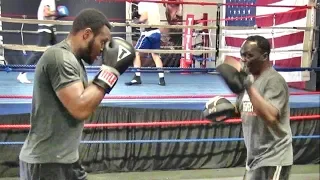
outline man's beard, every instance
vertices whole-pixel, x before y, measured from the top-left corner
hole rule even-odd
[[[165,13],[167,22],[169,23],[167,24],[173,25],[177,24],[178,25],[183,23],[182,18],[183,17],[178,16],[180,17],[173,18],[175,17],[172,18],[170,14],[170,12],[168,12],[168,9]]]
[[[91,65],[93,64],[93,60],[91,60],[92,46],[93,48],[94,39],[93,39],[91,40],[90,40],[87,48],[83,53],[81,59],[88,64]]]

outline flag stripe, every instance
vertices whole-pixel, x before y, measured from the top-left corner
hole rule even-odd
[[[293,53],[287,52],[289,53],[270,53],[270,61],[279,61],[293,59],[294,61],[294,58],[300,58],[301,61],[302,53],[303,52]],[[241,57],[240,54],[240,50],[239,48],[237,52],[234,52],[230,53],[232,52],[224,53],[224,55],[226,55],[231,56],[239,58]]]
[[[250,35],[260,35],[268,39],[281,37],[287,35],[294,34],[292,33],[304,32],[300,30],[263,30],[249,30],[245,31],[241,30],[227,30],[223,32],[224,37],[225,36],[237,38],[245,38]]]
[[[257,18],[256,17],[256,22],[257,26],[266,27],[275,26],[273,25],[278,25],[290,22],[297,20],[302,19],[306,17],[306,13],[307,11],[305,8],[303,11],[293,12],[282,14],[276,14],[274,19],[272,14],[265,17]],[[275,23],[274,21],[275,18]]]
[[[303,43],[304,34],[303,30],[302,32],[295,33],[279,37],[273,39],[274,43],[274,47],[272,48],[278,48],[295,45],[299,43]],[[229,37],[225,37],[225,41],[227,46],[237,47],[241,47],[242,43],[245,41],[245,38],[239,38]],[[272,39],[269,38],[268,40],[272,45]]]
[[[310,76],[309,72],[303,71],[286,72],[284,72],[280,71],[279,73],[285,78],[286,82],[297,82],[308,81],[310,80]]]
[[[301,67],[301,57],[293,57],[295,58],[283,59],[280,61],[275,61],[275,62],[274,66],[281,67]]]
[[[299,43],[303,43],[304,37],[304,32],[302,31],[303,32],[294,33],[289,35],[281,36],[283,37],[274,38],[274,47],[272,48],[278,48],[282,47],[291,46]],[[268,39],[271,44],[273,42],[269,39]]]
[[[292,67],[290,68],[300,67],[301,65],[301,57],[293,57],[295,58],[284,59],[280,61],[275,61],[275,65],[273,66],[280,67]],[[229,55],[225,56],[227,57],[231,57],[239,61],[242,59],[240,58],[235,56]],[[273,65],[273,63],[271,60],[270,63],[271,64]]]
[[[267,5],[279,2],[282,0],[257,0],[256,3],[256,4],[263,5]]]
[[[276,25],[275,27],[306,27],[307,23],[307,17],[303,17],[305,18],[300,19],[285,23]],[[293,28],[291,29],[282,29],[286,31],[294,30]]]
[[[268,7],[259,6],[258,5],[256,15],[260,15],[271,14],[285,12],[289,11],[293,9],[294,9],[294,7]],[[308,5],[308,1],[310,0],[282,0],[275,3],[267,4],[265,5],[285,5],[300,6],[304,6]],[[301,7],[297,7],[295,8],[300,8]],[[294,1],[296,2],[293,2]]]
[[[304,82],[292,82],[288,83],[288,86],[293,87],[291,88],[304,89],[306,88],[306,82],[302,81]]]

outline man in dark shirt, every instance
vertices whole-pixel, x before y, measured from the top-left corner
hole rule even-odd
[[[79,158],[79,154],[78,150],[85,121],[99,105],[106,93],[110,92],[116,83],[120,75],[132,64],[135,57],[134,48],[124,40],[117,38],[112,38],[110,31],[111,26],[104,14],[94,9],[84,9],[75,19],[71,31],[66,39],[45,51],[36,67],[33,91],[32,110],[30,120],[31,128],[20,153],[20,176],[22,180],[33,180],[37,179],[45,180],[49,179],[60,180],[65,180],[86,179],[86,174],[78,162]],[[89,85],[86,70],[82,60],[89,64],[93,63],[102,52],[103,64],[99,72]]]

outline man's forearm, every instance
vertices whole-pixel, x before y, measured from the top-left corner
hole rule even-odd
[[[84,91],[80,97],[78,105],[79,105],[79,113],[81,113],[81,118],[79,119],[83,119],[83,120],[90,116],[96,109],[99,106],[105,95],[105,94],[104,90],[100,87],[92,83],[84,90]]]
[[[277,121],[278,114],[278,110],[265,100],[255,88],[251,86],[251,87],[247,89],[247,92],[250,98],[251,104],[252,102],[253,109],[256,114],[260,116],[270,124],[276,123]]]
[[[55,11],[50,11],[48,14],[48,16],[56,16],[57,12]]]

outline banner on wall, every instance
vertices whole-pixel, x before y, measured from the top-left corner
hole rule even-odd
[[[182,25],[182,21],[183,19],[182,15],[183,9],[183,4],[174,4],[158,3],[160,11],[161,24],[166,25]],[[176,50],[182,50],[182,45],[183,29],[160,28],[161,34],[162,35],[161,42],[161,49]],[[180,63],[181,54],[160,54],[164,67],[179,67]],[[152,59],[151,54],[143,53],[141,55],[141,63],[143,67],[151,67],[155,66],[155,65]],[[141,29],[132,27],[132,34],[133,32],[132,39],[133,45],[135,45],[140,35]],[[132,18],[136,18],[139,16],[138,11],[138,3],[131,3],[131,14]]]
[[[309,61],[301,51],[289,52],[289,50],[301,50],[304,49],[305,41],[307,40],[306,35],[304,30],[293,29],[260,29],[258,28],[250,30],[246,29],[242,30],[222,30],[225,35],[222,40],[222,49],[237,50],[230,53],[223,53],[221,57],[228,56],[232,56],[236,58],[240,58],[240,48],[246,37],[250,35],[261,35],[268,39],[271,45],[272,50],[288,50],[287,52],[276,52],[270,54],[270,59],[275,67],[292,68],[299,68],[308,63],[302,61]],[[224,6],[224,16],[223,18],[228,20],[223,22],[225,26],[243,26],[272,27],[270,26],[279,27],[283,26],[288,27],[307,27],[307,9],[291,8],[274,7],[252,6],[244,7],[246,6]],[[256,4],[263,5],[284,5],[301,6],[308,5],[308,0],[291,1],[285,0],[270,0],[266,1],[262,0],[240,0],[224,0],[224,3]],[[309,72],[280,72],[289,84],[303,89],[305,86],[304,82],[309,80],[310,78]],[[229,19],[243,17],[242,19],[232,20]]]

